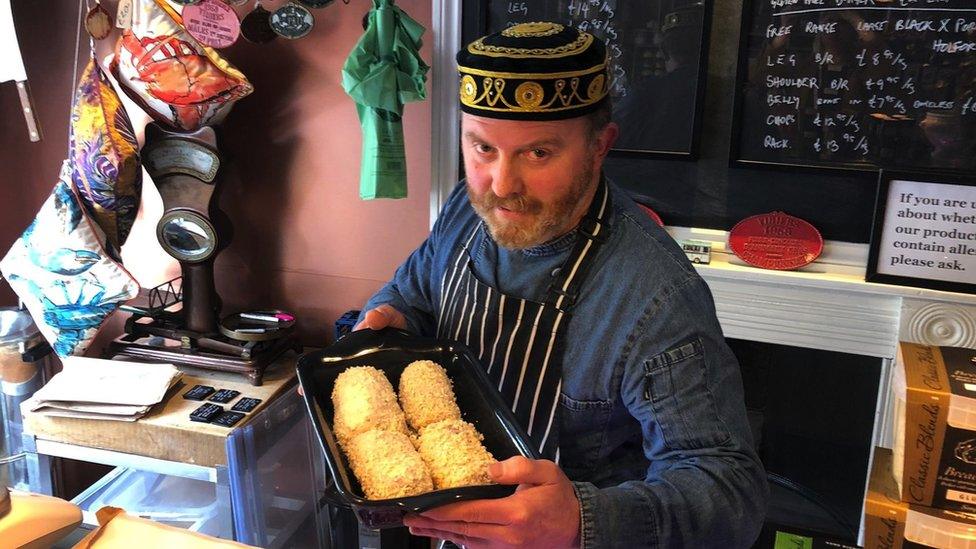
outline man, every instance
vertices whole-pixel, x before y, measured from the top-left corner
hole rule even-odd
[[[394,279],[369,300],[358,328],[400,327],[415,333],[457,339],[472,348],[545,459],[510,458],[489,467],[495,482],[520,485],[511,497],[451,504],[405,519],[414,534],[450,540],[465,547],[748,547],[755,539],[764,516],[767,491],[764,472],[752,448],[737,365],[722,336],[708,289],[674,242],[621,191],[602,177],[600,168],[618,132],[609,117],[605,47],[591,35],[553,23],[528,23],[479,39],[458,53],[465,179],[450,196],[427,240],[399,268]]]

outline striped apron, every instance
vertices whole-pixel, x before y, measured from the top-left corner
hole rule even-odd
[[[559,462],[558,432],[559,418],[558,413],[564,339],[579,290],[606,234],[606,220],[611,206],[606,182],[601,180],[589,209],[577,228],[578,236],[572,252],[562,266],[554,272],[543,302],[522,299],[504,294],[475,277],[469,249],[474,237],[485,223],[478,224],[462,245],[442,277],[437,336],[462,342],[477,354],[488,375],[525,429],[542,457]]]

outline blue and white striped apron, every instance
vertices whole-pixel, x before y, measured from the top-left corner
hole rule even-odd
[[[441,282],[437,336],[462,342],[477,354],[483,366],[543,457],[559,462],[558,434],[563,345],[567,328],[578,293],[600,245],[605,240],[607,215],[610,210],[610,199],[607,184],[601,180],[589,209],[577,229],[578,237],[571,254],[553,276],[544,301],[538,302],[506,295],[479,280],[474,274],[469,249],[476,233],[483,228],[483,222],[472,231],[445,272]]]

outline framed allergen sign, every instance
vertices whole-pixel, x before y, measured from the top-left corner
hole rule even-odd
[[[870,282],[877,282],[959,292],[976,293],[976,177],[932,172],[899,172],[886,170],[881,173],[866,278]]]

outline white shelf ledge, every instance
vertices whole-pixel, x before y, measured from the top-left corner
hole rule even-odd
[[[976,295],[864,282],[868,245],[827,241],[820,260],[797,271],[779,271],[762,269],[746,265],[726,249],[727,232],[670,226],[667,231],[678,241],[690,238],[712,242],[711,264],[696,266],[712,291],[720,324],[728,337],[886,358],[893,358],[899,339],[942,345],[976,346]]]

